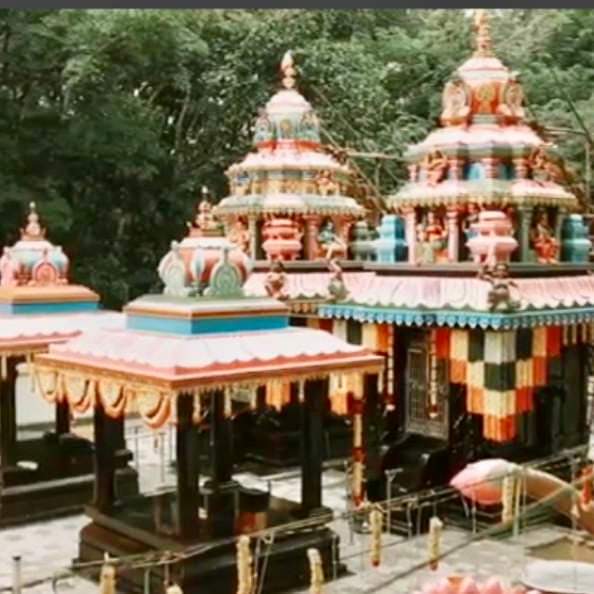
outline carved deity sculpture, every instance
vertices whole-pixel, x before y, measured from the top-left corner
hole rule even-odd
[[[432,210],[427,213],[427,222],[425,229],[427,235],[427,239],[433,247],[435,254],[436,260],[444,259],[444,255],[443,251],[447,248],[447,238],[448,234],[446,229],[441,221]]]
[[[237,219],[234,224],[229,233],[228,237],[229,241],[236,245],[245,253],[249,253],[250,240],[251,236],[249,231],[241,219]]]
[[[519,120],[524,117],[525,111],[523,106],[524,98],[524,94],[523,89],[518,79],[518,75],[514,72],[506,84],[502,87],[501,94],[500,103],[497,109],[498,114],[512,120]]]
[[[294,134],[294,125],[290,119],[284,118],[286,119],[282,119],[278,125],[278,129],[277,133],[279,139],[284,140],[288,140],[292,138]]]
[[[563,164],[561,160],[555,160],[549,155],[544,147],[541,146],[534,149],[529,159],[533,172],[540,174],[545,178],[544,181],[560,184],[564,184],[570,181],[570,177],[568,172]]]
[[[323,170],[317,175],[316,179],[316,183],[317,189],[319,194],[323,196],[333,195],[338,194],[339,186],[335,179],[333,172],[327,170]]]
[[[238,196],[248,195],[253,192],[253,181],[250,175],[246,173],[243,173],[236,177],[233,188],[232,193]]]
[[[281,260],[273,260],[271,263],[270,270],[266,277],[265,284],[265,288],[268,295],[273,298],[281,300],[287,299],[288,295],[285,289],[287,278],[285,272],[284,266]]]
[[[554,235],[553,229],[549,225],[547,213],[542,210],[538,215],[537,221],[531,233],[531,241],[537,257],[537,261],[541,263],[557,263],[558,243]]]
[[[300,124],[299,126],[300,136],[303,140],[316,141],[318,140],[318,134],[319,122],[316,114],[311,110],[307,110],[301,118]]]
[[[334,223],[329,219],[320,233],[318,238],[321,246],[324,251],[324,258],[331,261],[333,257],[340,256],[344,257],[347,250],[347,245],[335,230]]]
[[[254,142],[257,143],[265,142],[273,139],[273,128],[270,119],[263,108],[260,112],[255,124]]]
[[[509,278],[509,267],[508,263],[502,262],[498,262],[491,268],[483,270],[482,277],[491,283],[492,287],[488,294],[488,301],[490,310],[502,312],[512,311],[520,307],[520,302],[512,298],[511,287],[517,287],[517,284]]]
[[[441,151],[437,150],[429,152],[423,161],[423,168],[425,169],[427,176],[427,183],[432,186],[434,186],[444,179],[448,165],[448,161]]]
[[[426,229],[423,224],[419,224],[416,228],[415,257],[415,262],[417,265],[426,264],[433,264],[436,260],[434,247],[428,239]]]
[[[331,273],[330,282],[328,288],[329,300],[334,302],[339,301],[343,301],[348,295],[348,291],[345,284],[342,269],[336,259],[330,259],[328,266]]]
[[[49,254],[47,249],[44,249],[42,259],[33,268],[31,272],[31,278],[28,284],[35,286],[44,286],[58,284],[62,284],[67,281],[64,279],[60,279],[59,271],[49,259]]]
[[[15,263],[11,256],[9,247],[4,247],[2,256],[0,259],[0,286],[5,287],[13,287],[18,285],[18,277]]]
[[[443,110],[441,116],[441,122],[445,125],[452,125],[467,124],[470,113],[469,96],[469,92],[467,86],[461,78],[457,77],[446,83],[442,97],[442,104]]]

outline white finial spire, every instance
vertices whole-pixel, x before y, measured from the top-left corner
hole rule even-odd
[[[492,42],[490,30],[490,18],[487,10],[481,9],[474,10],[474,13],[475,46],[476,46],[474,54],[477,57],[489,57],[493,56]]]
[[[280,67],[283,75],[282,84],[286,89],[290,89],[294,88],[296,81],[296,75],[297,73],[294,67],[294,61],[292,53],[289,49],[284,55]]]

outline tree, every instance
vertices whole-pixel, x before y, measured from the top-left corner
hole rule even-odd
[[[219,199],[227,193],[225,169],[251,149],[252,121],[279,84],[279,62],[286,49],[293,49],[300,71],[299,88],[320,114],[326,138],[360,150],[401,156],[408,143],[420,141],[437,122],[445,80],[471,53],[470,21],[464,11],[440,10],[73,10],[33,11],[1,10],[0,19],[0,143],[4,158],[0,172],[0,232],[7,243],[14,241],[28,201],[36,200],[53,242],[62,244],[74,263],[73,278],[100,291],[106,305],[116,307],[139,294],[158,287],[155,266],[171,240],[183,236],[186,222],[192,215],[203,184]],[[593,79],[594,11],[496,10],[492,29],[497,52],[509,67],[521,71],[531,113],[543,123],[574,128],[581,126],[568,104],[573,104],[588,129],[594,125]],[[393,192],[407,176],[403,162],[393,160],[381,166],[381,192]],[[561,148],[573,167],[583,175],[583,141],[576,135],[564,139]],[[360,165],[370,178],[378,172],[376,162],[361,161]]]

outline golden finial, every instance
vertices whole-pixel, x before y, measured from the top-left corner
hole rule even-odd
[[[490,25],[488,11],[481,9],[477,9],[474,13],[474,20],[475,40],[476,48],[474,54],[475,57],[489,57],[493,56],[491,35],[490,30]]]
[[[286,89],[290,89],[294,88],[296,81],[296,75],[297,73],[294,67],[294,62],[292,53],[289,49],[285,54],[282,59],[280,67],[283,75],[282,82],[283,85]]]
[[[36,202],[30,202],[29,205],[30,212],[27,218],[27,224],[25,228],[21,230],[21,238],[24,240],[36,240],[43,239],[45,235],[45,230],[39,225],[39,217],[36,210]]]

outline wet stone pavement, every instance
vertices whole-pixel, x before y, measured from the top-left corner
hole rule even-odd
[[[419,589],[424,582],[454,573],[470,574],[480,579],[495,575],[504,576],[509,584],[517,582],[526,563],[530,561],[528,547],[553,542],[568,533],[564,528],[550,526],[542,527],[521,533],[518,537],[499,540],[492,539],[475,542],[452,554],[442,561],[436,572],[425,569],[402,575],[419,563],[427,559],[428,544],[426,534],[406,540],[396,535],[383,535],[382,562],[378,568],[371,567],[369,556],[370,538],[368,534],[351,533],[345,520],[336,520],[332,527],[340,535],[341,561],[347,565],[347,575],[335,581],[328,581],[323,588],[324,594],[407,594]],[[42,578],[48,578],[64,568],[76,557],[79,531],[88,521],[84,514],[0,530],[0,591],[10,591],[13,567],[12,557],[19,554],[22,559],[22,575],[25,583]],[[167,462],[175,446],[168,437],[160,440],[149,434],[139,432],[132,427],[129,433],[129,447],[135,454],[138,464],[142,492],[151,491],[165,484],[174,485],[175,477]],[[266,489],[270,486],[273,495],[296,501],[300,499],[300,479],[292,473],[271,477],[261,477],[248,473],[234,475],[244,485]],[[339,514],[347,510],[346,486],[343,472],[330,469],[323,474],[323,503]],[[78,576],[57,581],[55,592],[62,594],[97,594],[98,586]],[[469,540],[470,533],[445,525],[442,539],[442,551]],[[23,594],[49,594],[53,592],[51,581],[23,588]],[[298,594],[306,594],[309,588],[303,588]]]

